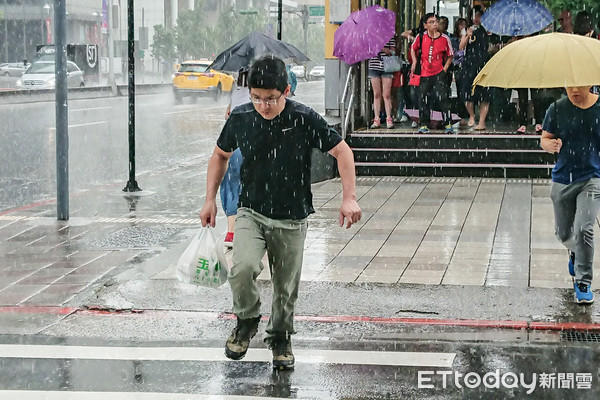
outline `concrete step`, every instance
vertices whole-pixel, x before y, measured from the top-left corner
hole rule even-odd
[[[378,129],[356,131],[349,134],[346,140],[354,151],[357,175],[453,176],[524,178],[549,178],[554,162],[554,156],[543,151],[540,147],[540,135],[530,134],[516,134],[507,129],[497,129],[485,132],[461,131],[455,134],[447,134],[435,129],[426,134],[417,133],[414,129]]]

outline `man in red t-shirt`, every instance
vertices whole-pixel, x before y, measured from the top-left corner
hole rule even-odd
[[[438,21],[435,13],[427,13],[423,19],[425,31],[416,37],[411,48],[411,55],[413,60],[418,60],[420,64],[420,81],[419,88],[420,100],[419,105],[420,133],[429,133],[428,125],[430,121],[430,106],[432,101],[436,101],[443,115],[446,133],[454,133],[448,100],[448,90],[446,82],[446,75],[453,59],[453,50],[451,42],[448,36],[439,32],[437,28]],[[410,72],[415,73],[417,63],[413,62]]]

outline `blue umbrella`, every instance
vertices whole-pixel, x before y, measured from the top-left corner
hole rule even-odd
[[[500,0],[489,8],[483,15],[481,19],[481,23],[487,31],[500,35],[513,36],[522,36],[531,34],[540,31],[553,22],[553,16],[545,6],[534,0]]]

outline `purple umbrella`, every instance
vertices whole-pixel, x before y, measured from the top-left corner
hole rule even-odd
[[[395,34],[395,12],[379,6],[372,6],[367,8],[353,12],[342,24],[336,31],[334,35],[334,46],[333,55],[350,65],[375,56],[381,51],[384,46]]]

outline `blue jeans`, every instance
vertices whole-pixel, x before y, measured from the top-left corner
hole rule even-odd
[[[220,195],[223,208],[226,216],[232,216],[237,214],[239,199],[239,195],[241,191],[240,171],[242,162],[242,155],[240,150],[238,147],[233,153],[229,160],[228,167],[220,187]]]

